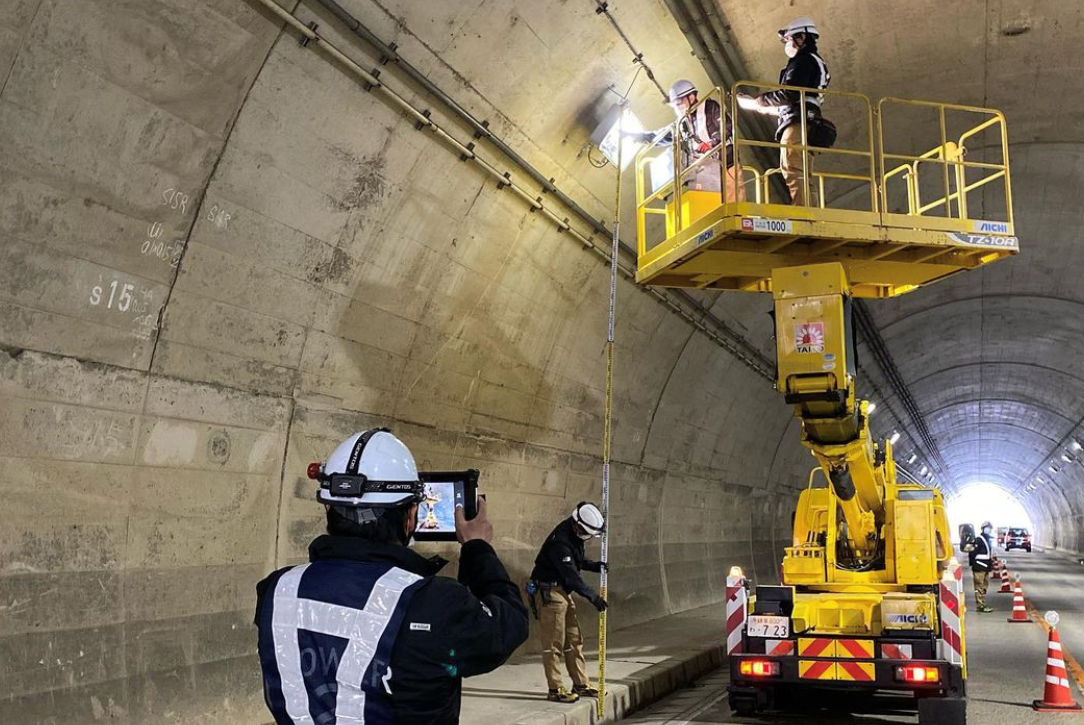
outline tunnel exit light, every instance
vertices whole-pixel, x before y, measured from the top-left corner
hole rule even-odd
[[[1027,528],[1033,536],[1037,533],[1033,526],[1033,522],[1019,499],[1013,498],[1008,488],[990,483],[976,483],[962,488],[957,492],[946,495],[946,506],[953,536],[957,536],[961,524],[971,524],[976,532],[983,521],[990,521],[996,529],[1002,527],[1016,527]]]

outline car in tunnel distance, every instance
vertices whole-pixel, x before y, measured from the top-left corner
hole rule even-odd
[[[1032,550],[1032,544],[1030,532],[1025,528],[1009,528],[1006,533],[1004,540],[1004,547],[1006,551],[1016,548],[1025,549],[1029,554]]]

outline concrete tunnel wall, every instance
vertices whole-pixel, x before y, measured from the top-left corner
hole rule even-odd
[[[323,519],[303,470],[354,430],[386,424],[405,440],[424,468],[479,467],[495,521],[497,547],[516,580],[524,580],[541,538],[577,502],[600,494],[607,269],[595,256],[308,48],[251,0],[14,0],[0,4],[0,652],[0,721],[24,723],[265,722],[251,622],[255,582],[274,568],[301,560]],[[789,536],[789,511],[810,465],[790,414],[766,379],[634,285],[620,282],[612,517],[611,623],[623,626],[721,600],[726,570],[735,563],[770,581]],[[588,134],[582,111],[633,80],[628,50],[588,3],[535,6],[504,0],[477,8],[352,0],[343,4],[599,218],[611,215],[612,169],[596,170],[577,155]],[[703,75],[661,2],[624,3],[621,18],[662,78]],[[771,349],[767,299],[712,296],[706,300],[761,351]],[[378,61],[331,19],[302,4],[296,11],[369,67]],[[471,135],[387,67],[383,76],[464,139]],[[668,120],[653,88],[641,80],[632,97],[652,124]]]

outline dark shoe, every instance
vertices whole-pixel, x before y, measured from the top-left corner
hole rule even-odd
[[[569,692],[563,687],[556,689],[552,689],[548,691],[547,699],[556,702],[569,704],[577,702],[579,699],[579,694]]]
[[[989,613],[994,611],[994,609],[985,605],[977,607],[977,611],[981,613]]]
[[[577,695],[582,697],[597,698],[599,693],[597,689],[591,687],[586,685],[577,685],[572,687],[572,692]]]

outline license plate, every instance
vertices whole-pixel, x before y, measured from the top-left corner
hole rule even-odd
[[[754,637],[787,638],[790,634],[790,621],[788,617],[780,616],[753,615],[748,617],[747,624],[747,635]]]

